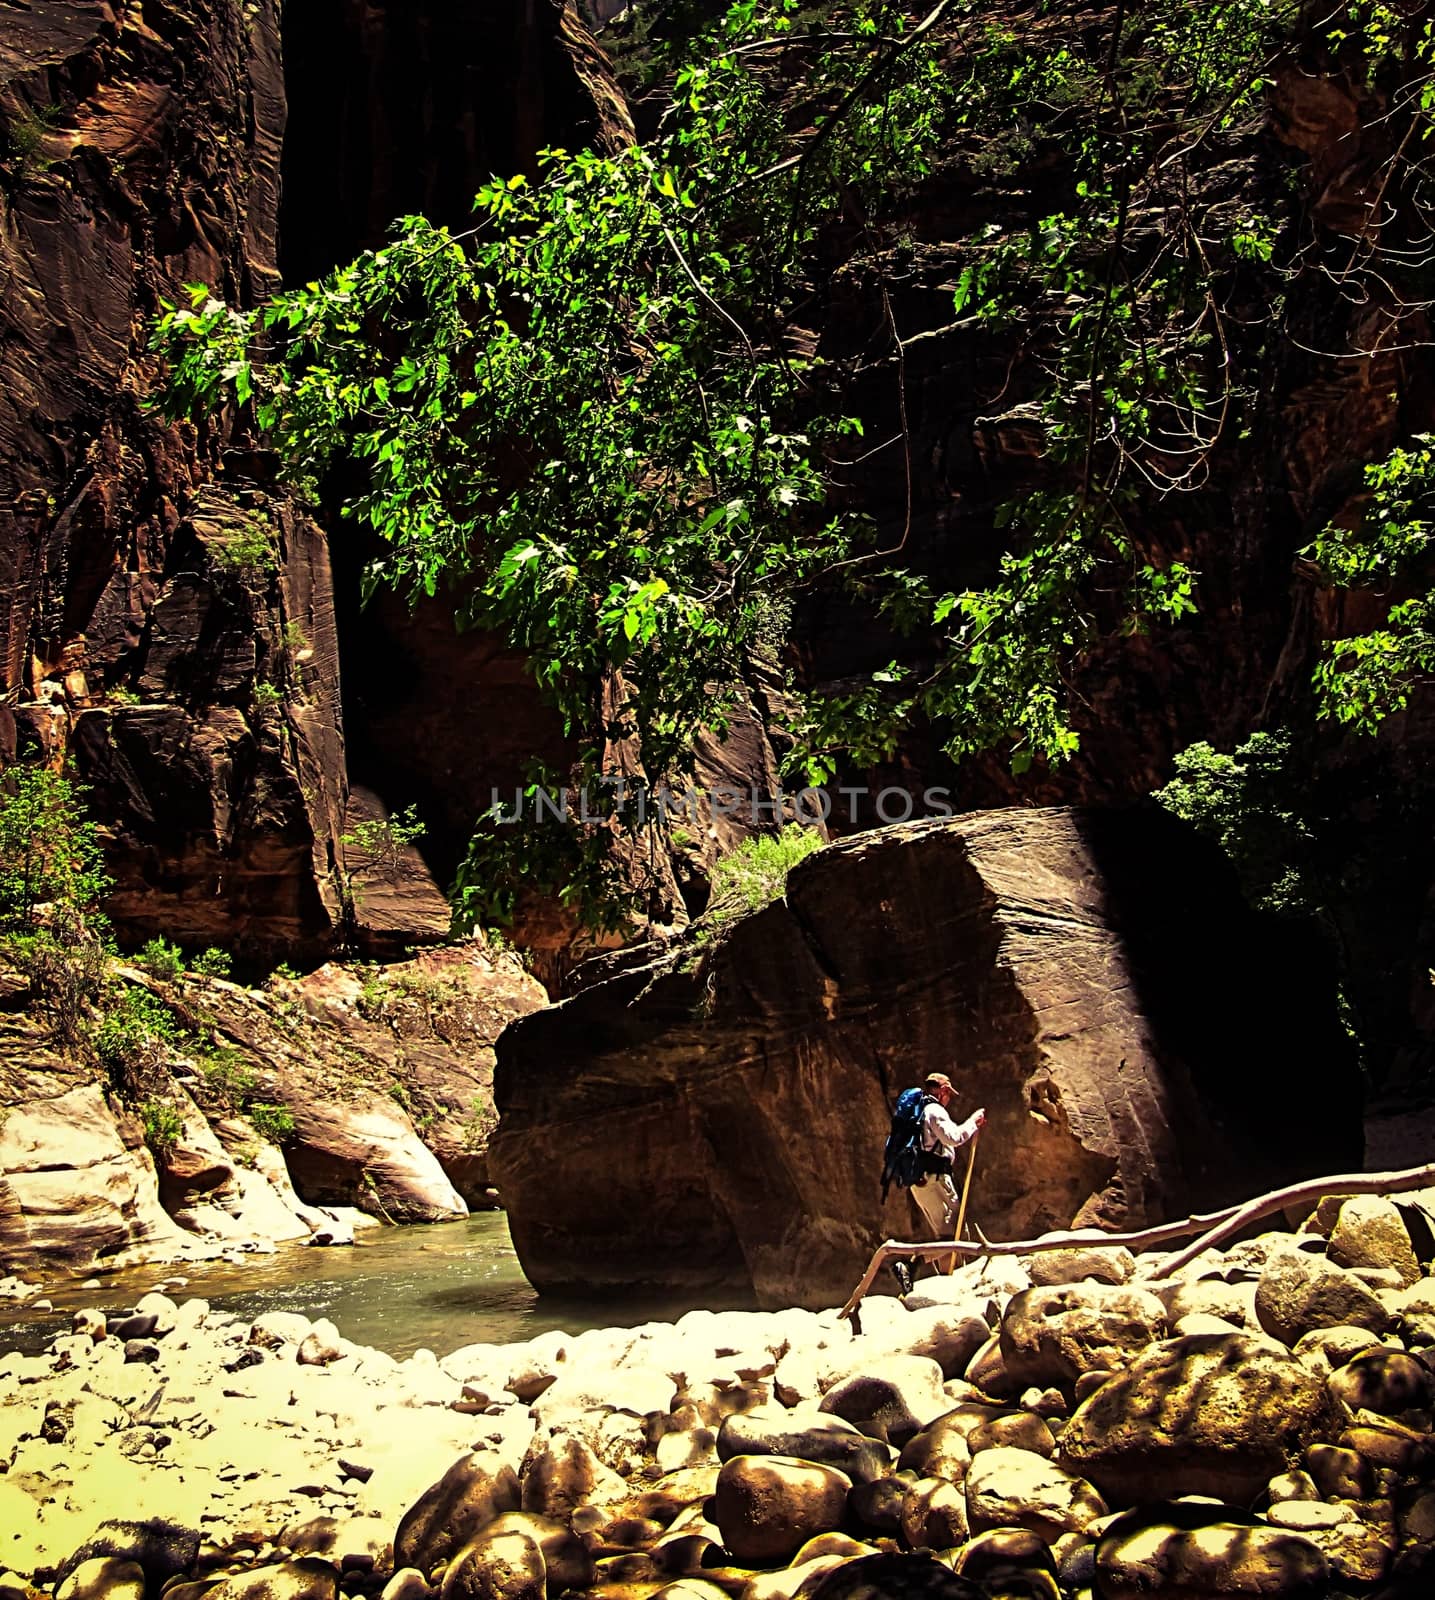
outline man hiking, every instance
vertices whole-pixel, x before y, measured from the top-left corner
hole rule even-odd
[[[955,1152],[974,1138],[987,1119],[982,1107],[960,1124],[954,1122],[948,1111],[956,1092],[948,1075],[936,1071],[927,1076],[920,1089],[907,1090],[898,1101],[884,1159],[883,1198],[891,1181],[908,1188],[934,1239],[952,1239],[960,1201],[952,1179]],[[892,1262],[902,1295],[910,1291],[913,1279],[912,1266],[905,1261]]]

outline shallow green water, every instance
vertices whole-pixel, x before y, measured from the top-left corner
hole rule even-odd
[[[102,1287],[89,1289],[32,1272],[26,1276],[41,1283],[55,1310],[41,1314],[0,1301],[0,1350],[37,1351],[69,1325],[72,1312],[88,1305],[115,1312],[128,1309],[143,1294],[161,1285],[176,1300],[199,1296],[220,1308],[249,1318],[274,1309],[330,1318],[346,1338],[402,1357],[423,1346],[440,1356],[469,1343],[522,1341],[557,1327],[574,1334],[592,1326],[631,1325],[650,1319],[671,1320],[691,1308],[687,1301],[540,1300],[521,1272],[503,1212],[482,1212],[460,1222],[427,1226],[365,1229],[354,1247],[314,1248],[301,1243],[281,1246],[276,1255],[246,1257],[243,1265],[212,1263],[95,1273]]]

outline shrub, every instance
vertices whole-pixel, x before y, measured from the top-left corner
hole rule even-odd
[[[35,1005],[50,1019],[54,1041],[70,1048],[81,1042],[90,1008],[100,995],[104,984],[108,955],[105,944],[90,931],[78,913],[72,913],[55,916],[50,927],[28,934],[10,935],[5,941],[5,952],[28,980]]]
[[[258,1085],[258,1076],[243,1053],[234,1047],[225,1045],[212,1047],[200,1060],[200,1068],[207,1088],[231,1111],[242,1111],[248,1097]]]
[[[246,1109],[246,1115],[259,1136],[271,1143],[278,1144],[293,1133],[295,1125],[291,1112],[282,1104],[267,1102],[251,1102]]]
[[[71,907],[87,917],[95,933],[103,926],[96,909],[113,884],[105,871],[95,826],[82,812],[81,790],[60,774],[32,763],[13,766],[0,777],[0,930],[32,930],[44,920],[39,908],[57,905]]]
[[[248,520],[238,527],[228,530],[225,538],[208,543],[207,550],[212,560],[222,570],[236,574],[263,573],[272,572],[277,564],[273,540],[269,530],[260,521]]]
[[[496,1110],[487,1102],[482,1094],[474,1094],[468,1114],[461,1126],[460,1137],[464,1149],[471,1152],[484,1148],[498,1122]]]
[[[178,946],[171,944],[161,937],[155,937],[146,943],[137,959],[138,965],[159,982],[171,982],[185,971],[182,953]]]
[[[122,1093],[150,1074],[176,1039],[178,1030],[170,1009],[144,988],[129,987],[105,1014],[92,1034],[92,1045],[114,1088]]]
[[[158,1156],[175,1146],[184,1131],[184,1119],[177,1109],[165,1101],[153,1099],[143,1103],[139,1109],[146,1144]]]
[[[814,829],[791,823],[778,834],[751,837],[713,865],[711,899],[702,920],[711,929],[760,909],[783,894],[790,869],[824,845],[821,835]]]
[[[388,975],[371,966],[367,971],[363,981],[357,1003],[360,1014],[373,1022],[383,1016],[386,1003],[390,997]]]
[[[191,971],[198,976],[227,979],[232,977],[232,958],[229,952],[219,947],[212,946],[207,948],[191,962]]]
[[[1313,880],[1314,831],[1302,774],[1309,768],[1297,755],[1287,732],[1256,732],[1232,754],[1217,752],[1205,741],[1190,746],[1174,758],[1175,778],[1153,796],[1160,804],[1219,845],[1233,863],[1248,901],[1258,910],[1307,915],[1319,908],[1320,894]]]
[[[283,699],[281,690],[270,680],[260,680],[255,683],[252,693],[253,706],[259,714],[264,715],[275,709]]]
[[[388,873],[397,872],[402,850],[422,838],[426,831],[425,824],[417,818],[416,805],[410,805],[384,819],[366,819],[342,836],[341,842],[348,849],[356,849],[370,858],[369,866]]]
[[[46,170],[50,164],[42,155],[46,137],[55,127],[61,114],[61,108],[56,104],[50,104],[31,112],[23,112],[12,119],[5,140],[4,153],[13,164],[18,174],[23,177],[34,171]]]

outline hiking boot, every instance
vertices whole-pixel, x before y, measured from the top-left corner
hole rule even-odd
[[[898,1283],[898,1295],[903,1298],[912,1291],[914,1284],[913,1274],[910,1264],[906,1261],[898,1259],[890,1263],[892,1272]]]

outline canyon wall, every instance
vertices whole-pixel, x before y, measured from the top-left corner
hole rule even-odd
[[[298,507],[232,413],[199,428],[165,426],[147,406],[159,374],[146,346],[152,317],[196,282],[235,305],[252,306],[290,277],[321,272],[377,240],[398,211],[425,208],[459,222],[484,175],[527,163],[550,138],[624,137],[625,112],[573,6],[517,4],[460,16],[444,5],[229,3],[112,5],[100,0],[59,0],[8,13],[0,32],[0,738],[0,765],[19,756],[70,757],[93,791],[118,889],[111,910],[125,940],[162,932],[195,946],[222,943],[251,966],[322,957],[346,928],[344,842],[349,794],[340,655],[371,661],[388,624],[353,627],[360,553],[332,555],[326,530]],[[436,674],[396,675],[411,704],[434,704],[445,672],[486,682],[492,645],[456,639],[447,621]],[[427,796],[445,787],[452,749],[471,736],[472,722],[422,731],[417,783]],[[431,882],[418,920],[374,931],[368,949],[434,937]],[[525,752],[546,726],[534,692],[520,693],[512,745]],[[360,670],[355,720],[362,755],[376,750],[365,712],[375,679]],[[407,752],[381,738],[372,762],[391,780]],[[473,791],[511,775],[502,752],[476,775]],[[440,824],[437,870],[451,871],[455,847]],[[494,695],[516,687],[518,663],[500,664]],[[402,782],[377,801],[382,811],[415,798]],[[473,819],[465,787],[455,839]]]

